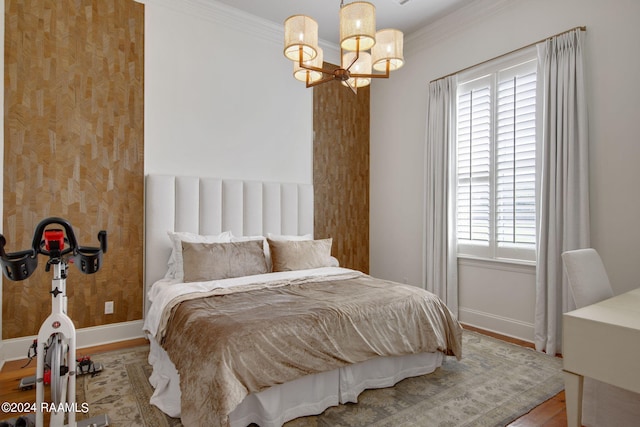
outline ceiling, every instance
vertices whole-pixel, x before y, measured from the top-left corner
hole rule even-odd
[[[310,16],[318,22],[320,39],[337,45],[339,36],[338,17],[340,5],[340,0],[217,0],[220,2],[278,24],[283,24],[284,20],[291,15],[302,14]],[[472,2],[474,0],[369,0],[376,8],[376,29],[395,28],[403,31],[405,37],[445,15]],[[346,4],[352,1],[347,0]]]

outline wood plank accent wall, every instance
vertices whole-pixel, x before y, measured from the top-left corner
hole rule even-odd
[[[313,126],[314,130],[313,171],[315,214],[314,233],[316,238],[333,237],[333,254],[340,262],[341,266],[369,273],[369,143],[370,92],[369,87],[360,88],[356,96],[346,87],[337,82],[330,82],[314,87],[313,99],[314,113]]]
[[[68,313],[78,328],[142,319],[143,291],[143,219],[144,161],[143,153],[144,71],[144,5],[131,0],[5,0],[5,70],[4,185],[4,214],[3,233],[7,240],[6,250],[12,252],[30,247],[35,227],[45,217],[58,216],[66,219],[72,224],[80,246],[98,246],[97,234],[102,228],[108,231],[109,247],[103,259],[103,269],[94,275],[85,275],[71,266],[67,281]],[[40,256],[38,271],[27,280],[15,283],[3,277],[2,307],[3,311],[3,339],[35,335],[51,307],[50,291],[52,275],[44,271],[46,257]],[[114,301],[115,314],[104,315],[105,301]]]

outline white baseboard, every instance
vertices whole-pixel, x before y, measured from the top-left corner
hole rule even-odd
[[[133,321],[125,322],[78,329],[76,332],[76,347],[80,349],[88,347],[126,340],[144,337],[143,328],[144,320],[137,320]],[[36,335],[28,337],[23,337],[4,340],[0,341],[0,368],[7,361],[27,358],[27,353],[30,346],[37,337]]]
[[[492,332],[529,342],[533,342],[534,332],[534,325],[530,323],[514,319],[498,316],[494,314],[461,307],[459,309],[459,319],[461,323],[467,324],[487,331]]]

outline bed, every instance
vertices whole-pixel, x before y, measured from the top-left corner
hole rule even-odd
[[[160,175],[149,175],[146,179],[145,251],[145,330],[150,340],[151,383],[155,390],[150,402],[172,417],[181,417],[184,425],[246,426],[254,422],[262,427],[279,426],[291,419],[319,413],[339,403],[354,402],[364,389],[390,386],[405,378],[431,372],[441,365],[445,355],[461,357],[461,326],[437,297],[416,287],[375,279],[363,273],[339,267],[330,255],[331,239],[313,239],[313,189],[311,185]]]

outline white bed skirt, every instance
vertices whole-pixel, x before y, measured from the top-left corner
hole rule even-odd
[[[441,352],[392,357],[382,357],[319,374],[309,375],[247,396],[230,415],[231,427],[245,427],[253,422],[262,427],[280,427],[287,421],[300,417],[322,413],[327,408],[341,403],[356,402],[359,394],[366,389],[389,387],[406,378],[430,373],[442,365],[444,357]],[[155,390],[150,402],[168,415],[175,418],[180,417],[180,393],[178,372],[165,351],[154,339],[150,339],[149,363],[153,366],[153,372],[149,380]]]

